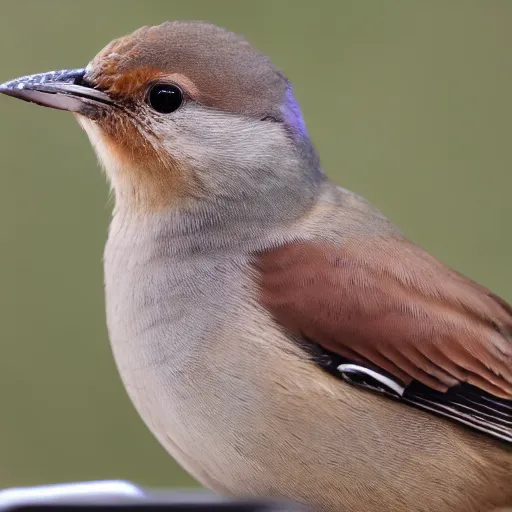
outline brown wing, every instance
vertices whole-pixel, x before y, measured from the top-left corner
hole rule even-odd
[[[332,352],[359,362],[370,362],[389,372],[408,385],[414,379],[441,392],[461,382],[468,382],[501,398],[512,398],[512,307],[485,288],[444,265],[417,246],[401,238],[388,236],[346,242],[341,246],[324,242],[303,242],[290,244],[258,255],[256,265],[259,272],[263,303],[283,327],[296,334],[308,338]]]

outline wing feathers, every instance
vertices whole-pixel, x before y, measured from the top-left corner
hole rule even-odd
[[[325,242],[304,242],[290,244],[258,255],[256,265],[259,272],[262,301],[282,326],[297,335],[303,335],[328,350],[359,362],[369,361],[398,378],[406,385],[415,380],[441,393],[464,381],[498,397],[512,399],[512,307],[482,286],[445,266],[417,246],[396,235],[348,241],[343,247]]]

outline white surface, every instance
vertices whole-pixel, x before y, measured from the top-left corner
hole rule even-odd
[[[12,488],[0,491],[0,510],[10,506],[17,505],[64,503],[68,504],[87,503],[100,503],[105,504],[109,502],[124,501],[133,501],[144,497],[144,491],[128,481],[115,480],[113,481],[102,481],[80,482],[30,487]]]
[[[375,379],[376,381],[381,383],[394,391],[399,395],[402,396],[406,388],[384,375],[365,367],[354,364],[340,364],[337,368],[341,373],[346,372],[349,376],[351,371],[357,374],[365,374]]]

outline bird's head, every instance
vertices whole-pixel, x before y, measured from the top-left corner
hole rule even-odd
[[[282,202],[298,202],[296,195],[312,195],[307,191],[321,176],[315,152],[308,137],[301,114],[287,79],[266,57],[251,47],[243,38],[211,24],[179,21],[140,29],[132,34],[109,43],[85,68],[27,76],[0,85],[0,92],[42,105],[74,112],[90,139],[112,183],[118,207],[157,210],[199,201],[251,202],[257,197],[267,197],[269,209]]]

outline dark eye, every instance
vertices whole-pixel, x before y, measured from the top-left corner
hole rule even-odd
[[[151,88],[148,95],[148,103],[157,112],[165,114],[171,113],[177,110],[181,105],[183,101],[183,94],[179,87],[171,84],[154,84]]]

